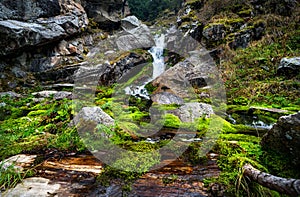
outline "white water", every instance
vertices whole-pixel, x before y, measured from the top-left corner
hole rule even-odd
[[[145,88],[145,85],[150,82],[154,79],[162,74],[165,70],[165,66],[164,61],[163,52],[165,45],[165,35],[163,34],[159,35],[161,36],[157,35],[154,38],[155,44],[148,52],[152,55],[153,59],[153,64],[152,62],[153,68],[153,70],[152,77],[148,80],[143,83],[143,85],[139,86],[130,86],[125,88],[125,93],[129,95],[134,95],[134,96],[138,95],[145,98],[150,99],[150,98]]]

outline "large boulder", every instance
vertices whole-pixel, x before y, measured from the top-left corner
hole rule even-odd
[[[194,122],[195,120],[195,119],[203,117],[210,117],[214,112],[211,105],[203,103],[199,103],[196,102],[192,103],[187,103],[183,105],[177,110],[176,109],[175,115],[177,115],[183,123],[184,122]]]
[[[185,101],[181,98],[171,93],[167,92],[160,92],[151,96],[151,100],[156,103],[161,104],[175,104],[182,105],[184,102]]]
[[[197,50],[199,51],[190,52],[191,56],[186,60],[178,63],[174,66],[165,71],[165,72],[155,79],[153,80],[152,85],[157,88],[154,93],[164,92],[168,92],[172,93],[181,98],[193,99],[197,97],[193,88],[203,89],[203,91],[209,88],[214,84],[215,80],[214,78],[217,77],[217,73],[214,62],[207,51],[203,50]]]
[[[116,43],[119,49],[119,50],[128,51],[130,50],[142,48],[142,49],[149,48],[155,45],[153,38],[149,29],[146,25],[141,23],[135,16],[130,16],[123,19],[122,20],[122,28],[123,28],[125,32],[116,39]]]
[[[61,0],[47,2],[42,0],[37,1],[28,0],[24,1],[2,1],[3,8],[0,11],[0,16],[3,20],[0,23],[0,48],[1,46],[0,55],[7,55],[24,48],[44,45],[75,34],[81,32],[83,28],[87,26],[88,20],[86,13],[80,4],[76,3],[72,0],[63,1]]]
[[[96,125],[98,124],[102,124],[106,126],[113,126],[114,124],[114,120],[99,107],[83,107],[74,118],[72,121],[71,125],[82,126],[86,124],[91,124],[91,123]]]
[[[284,116],[280,117],[278,121],[263,137],[261,142],[263,147],[267,150],[272,150],[282,155],[284,155],[284,157],[289,158],[293,165],[294,165],[298,167],[300,166],[300,110],[298,113],[286,116]]]

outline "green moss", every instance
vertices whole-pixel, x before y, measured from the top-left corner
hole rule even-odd
[[[46,114],[47,110],[38,110],[36,111],[32,111],[28,113],[29,118],[31,116],[41,116]]]
[[[161,123],[162,121],[163,126],[169,128],[179,128],[179,127],[181,123],[180,119],[176,116],[172,114],[165,114],[162,118]]]

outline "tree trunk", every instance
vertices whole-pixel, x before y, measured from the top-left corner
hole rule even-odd
[[[251,179],[251,180],[256,182],[265,187],[269,188],[269,189],[277,191],[281,193],[286,194],[293,196],[300,196],[300,180],[298,179],[290,179],[278,177],[270,174],[259,171],[249,164],[245,164],[243,167],[244,175]]]

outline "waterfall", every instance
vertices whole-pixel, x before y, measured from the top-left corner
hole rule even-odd
[[[132,86],[132,85],[125,88],[125,93],[131,95],[135,96],[138,95],[145,98],[150,99],[150,98],[145,88],[145,85],[150,82],[154,79],[162,74],[165,70],[165,66],[164,61],[163,52],[165,45],[165,35],[163,34],[159,35],[156,35],[154,38],[155,44],[156,45],[147,51],[152,55],[153,59],[153,64],[152,62],[153,67],[153,71],[152,76],[141,85],[139,86]]]
[[[148,52],[152,55],[153,59],[153,71],[152,80],[159,76],[160,75],[165,71],[165,67],[163,53],[165,42],[165,35],[163,34],[159,36],[157,34],[155,37],[155,42],[156,46],[152,47]]]

